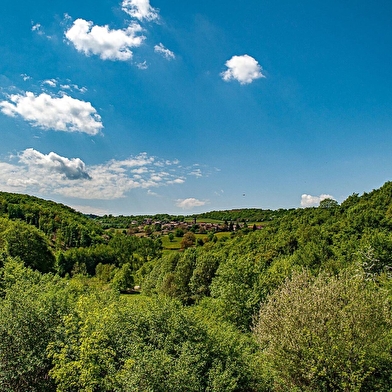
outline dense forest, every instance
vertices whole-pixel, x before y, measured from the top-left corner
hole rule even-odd
[[[331,199],[323,200],[318,207],[274,211],[253,209],[211,212],[190,217],[163,215],[136,217],[86,216],[66,206],[29,196],[0,192],[0,391],[272,391],[392,391],[392,181],[378,189],[362,195],[353,194],[340,204]],[[177,235],[181,235],[181,250],[168,250],[162,244]],[[215,220],[217,225],[201,226],[202,220]],[[135,226],[144,228],[136,233]]]

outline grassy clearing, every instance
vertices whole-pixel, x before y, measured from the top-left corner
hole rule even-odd
[[[170,241],[168,235],[165,235],[161,237],[162,242],[163,250],[166,253],[165,251],[179,250],[181,249],[181,245],[182,237],[174,237],[173,241]],[[219,239],[217,240],[219,240],[224,237],[230,238],[231,233],[229,232],[219,232],[214,235]],[[195,234],[196,238],[196,240],[201,239],[203,240],[208,237],[208,234]]]
[[[165,235],[161,237],[162,243],[163,248],[166,249],[173,250],[177,250],[181,248],[181,244],[182,238],[180,237],[174,237],[173,241],[170,241],[168,235]]]

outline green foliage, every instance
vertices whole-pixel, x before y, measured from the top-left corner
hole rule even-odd
[[[99,263],[96,268],[95,274],[96,278],[100,280],[101,282],[106,283],[110,282],[113,278],[117,270],[115,266],[111,264],[105,264]]]
[[[131,391],[135,390],[164,391],[200,391],[204,390],[219,391],[230,391],[251,390],[260,381],[250,372],[255,362],[255,346],[227,326],[211,331],[205,323],[193,314],[186,312],[177,302],[166,300],[135,302],[128,306],[121,298],[102,293],[80,297],[73,311],[65,317],[63,325],[59,329],[60,339],[49,346],[49,355],[53,362],[54,366],[50,373],[56,382],[58,391],[76,390],[81,391]],[[230,338],[230,344],[222,344],[225,340]]]
[[[175,236],[178,237],[182,237],[184,236],[184,232],[183,229],[179,228],[178,227],[175,231]]]
[[[366,281],[361,273],[355,275],[345,272],[338,276],[332,276],[321,274],[317,277],[313,277],[307,272],[296,273],[271,295],[266,303],[262,305],[254,331],[260,343],[267,365],[273,374],[277,390],[326,391],[389,391],[392,386],[392,379],[390,371],[392,363],[391,308],[387,298],[387,293]]]
[[[59,254],[57,258],[58,267],[58,271],[61,276],[63,276],[67,273],[71,273],[75,265],[84,265],[87,273],[90,275],[94,275],[97,264],[109,264],[118,265],[115,251],[107,245],[99,244],[100,245],[95,245],[88,248],[72,248]]]
[[[114,376],[116,371],[117,361],[116,352],[112,347],[113,341],[119,332],[118,325],[117,307],[118,303],[116,297],[112,297],[112,293],[103,293],[93,292],[79,297],[73,309],[64,317],[63,322],[58,328],[58,339],[51,342],[48,347],[48,354],[54,365],[50,372],[51,376],[57,384],[57,391],[93,391],[97,390],[104,391],[114,390]]]
[[[113,288],[116,290],[121,291],[126,291],[132,289],[133,289],[134,283],[134,277],[133,277],[131,268],[130,264],[126,263],[127,264],[123,264],[121,268],[115,272],[114,276],[111,283]]]
[[[234,232],[207,232],[195,234],[196,224],[181,237],[156,236],[140,237],[130,235],[133,223],[155,225],[155,221],[144,217],[87,217],[63,206],[27,196],[0,193],[0,390],[11,391],[39,390],[78,391],[128,391],[137,390],[160,391],[274,391],[291,390],[354,391],[391,390],[392,331],[390,305],[392,298],[392,183],[386,183],[382,188],[360,196],[355,194],[339,205],[333,200],[324,200],[318,208],[270,211],[253,209],[212,212],[204,218],[225,223],[220,227]],[[122,296],[119,291],[128,291],[134,284],[134,279],[142,286],[142,295]],[[67,279],[39,273],[54,270]],[[254,222],[264,222],[261,229],[254,230]],[[177,218],[161,215],[156,221]],[[184,245],[180,252],[167,248],[179,248],[182,240]],[[258,321],[252,334],[252,325],[258,314]],[[254,342],[257,335],[262,349]],[[112,228],[104,233],[102,227]]]
[[[245,256],[243,257],[229,258],[220,265],[216,272],[216,277],[212,280],[211,291],[212,297],[216,299],[216,308],[223,318],[231,322],[241,329],[246,330],[251,323],[254,314],[263,298],[263,292],[256,290],[257,286],[258,277],[264,265],[255,262],[252,258]]]
[[[19,262],[8,258],[2,270],[3,290],[3,296],[0,300],[0,389],[5,392],[26,391],[55,391],[54,383],[48,376],[51,364],[46,355],[46,348],[48,344],[56,335],[56,328],[61,322],[62,315],[66,313],[72,300],[65,282],[49,274],[44,275],[26,268]]]
[[[339,205],[337,201],[331,198],[328,198],[321,201],[320,200],[319,207],[322,208],[335,208]]]
[[[194,233],[190,231],[186,233],[185,234],[181,242],[181,247],[182,249],[186,249],[195,245],[196,239],[196,237]]]
[[[29,266],[42,272],[46,272],[53,271],[55,263],[55,258],[49,247],[48,241],[40,231],[34,227],[20,221],[13,221],[0,218],[0,248],[8,255],[15,258],[20,258],[26,266]]]
[[[152,294],[159,293],[167,295],[171,297],[179,299],[184,303],[190,304],[199,300],[210,293],[210,285],[212,280],[219,265],[220,259],[212,253],[206,254],[201,247],[186,249],[183,253],[173,253],[163,256],[161,260],[150,265],[151,269],[143,278],[143,288],[144,292]]]
[[[94,275],[98,264],[111,264],[117,267],[120,267],[125,264],[130,264],[132,271],[136,271],[146,262],[154,258],[160,257],[161,253],[161,243],[159,239],[145,238],[141,238],[120,233],[116,233],[106,244],[98,244],[87,247],[72,248],[66,251],[60,252],[57,257],[58,271],[61,276],[71,272],[76,264],[81,265],[85,265],[86,271],[90,276]]]
[[[287,211],[282,209],[276,211],[270,210],[265,210],[253,208],[248,209],[238,209],[218,211],[213,211],[204,213],[197,215],[197,219],[204,221],[204,219],[212,219],[216,221],[237,222],[244,222],[248,221],[255,222],[267,222],[283,216]]]
[[[50,201],[40,199],[32,196],[0,192],[0,216],[15,220],[23,221],[29,225],[34,226],[38,229],[59,249],[65,249],[70,247],[87,246],[102,241],[102,229],[98,224],[82,214],[64,205]]]

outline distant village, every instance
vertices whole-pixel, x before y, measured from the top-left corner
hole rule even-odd
[[[154,232],[160,232],[163,236],[177,231],[181,231],[184,233],[189,231],[200,234],[224,232],[235,232],[239,230],[259,230],[263,228],[263,226],[254,224],[250,226],[248,226],[247,222],[228,222],[226,221],[222,223],[197,222],[195,217],[192,222],[176,221],[167,222],[167,221],[154,220],[150,218],[145,218],[142,224],[135,220],[131,222],[131,226],[128,230],[129,234],[150,234]]]

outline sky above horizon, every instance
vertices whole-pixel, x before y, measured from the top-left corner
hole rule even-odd
[[[63,203],[85,213],[123,215],[167,213],[187,215],[207,211],[240,208],[278,209],[314,206],[327,196],[341,202],[353,193],[369,192],[392,179],[392,162],[390,150],[392,139],[392,27],[392,3],[385,1],[332,1],[327,2],[279,0],[220,1],[144,0],[59,1],[55,0],[18,1],[4,0],[0,17],[0,191],[29,194]]]

